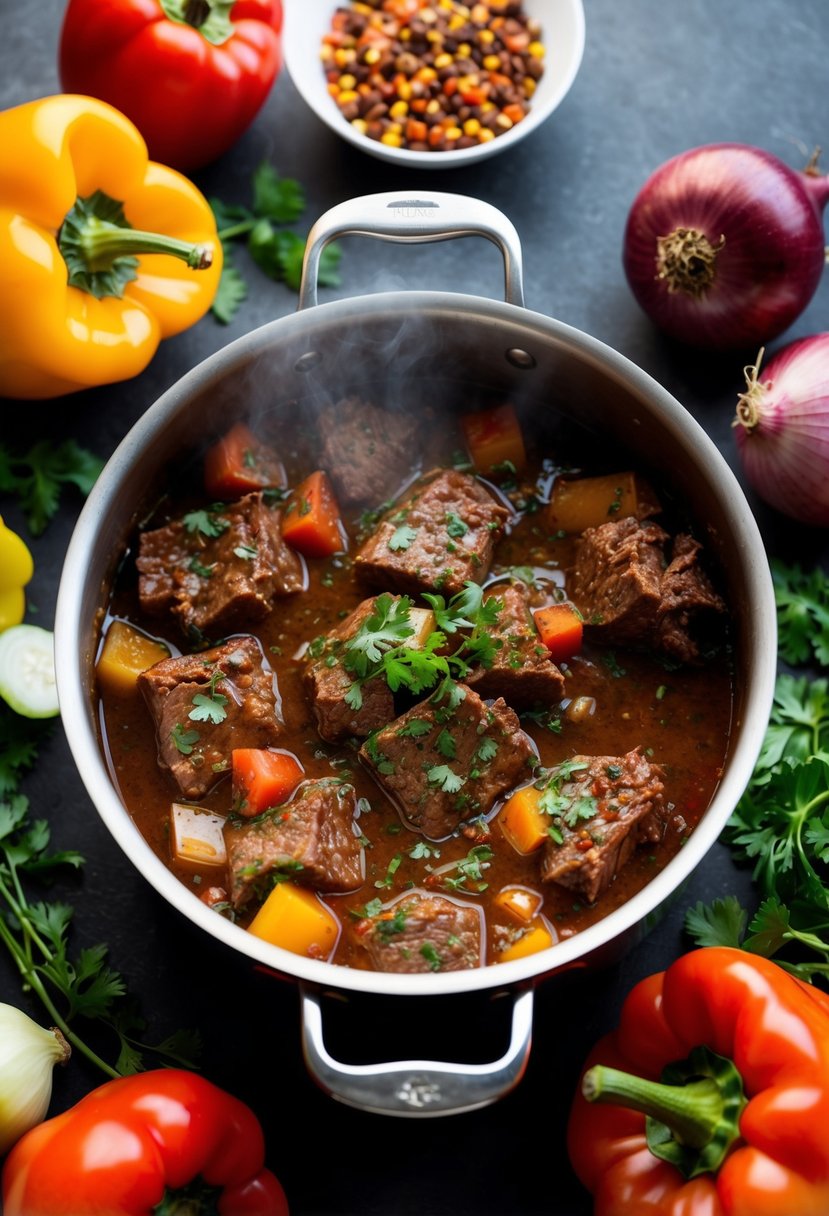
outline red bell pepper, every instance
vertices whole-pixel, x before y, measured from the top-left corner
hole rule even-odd
[[[132,120],[145,139],[152,159],[185,172],[200,168],[226,152],[248,128],[265,101],[282,66],[281,35],[283,13],[281,0],[148,0],[69,0],[64,16],[59,49],[59,70],[63,92],[87,94],[110,103]]]
[[[69,1110],[33,1128],[16,1143],[3,1168],[3,1212],[8,1216],[170,1216],[174,1213],[216,1213],[220,1216],[288,1216],[289,1209],[282,1185],[264,1165],[264,1141],[261,1126],[252,1111],[241,1101],[195,1073],[176,1069],[160,1069],[112,1080],[89,1093]]]
[[[594,1196],[594,1216],[827,1216],[829,1204],[829,1000],[768,960],[728,947],[707,947],[683,955],[665,971],[638,983],[624,1003],[618,1028],[599,1042],[584,1065],[581,1086],[573,1100],[568,1127],[568,1149],[575,1172]]]

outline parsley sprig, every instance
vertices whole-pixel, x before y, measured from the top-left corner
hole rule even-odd
[[[51,882],[62,872],[79,871],[85,859],[75,850],[52,850],[48,821],[31,819],[28,799],[19,790],[20,777],[35,761],[41,731],[25,737],[25,729],[10,711],[0,714],[0,942],[8,949],[25,987],[36,995],[71,1046],[112,1078],[142,1070],[146,1052],[162,1063],[190,1067],[201,1046],[197,1033],[179,1030],[155,1045],[142,1041],[146,1025],[122,975],[107,965],[107,946],[99,944],[71,953],[69,941],[73,909],[67,902],[34,899],[28,889],[32,881]],[[80,1019],[102,1024],[114,1035],[118,1050],[114,1065],[97,1053],[74,1029]]]
[[[431,631],[419,647],[408,644],[415,631],[410,619],[411,601],[407,596],[395,597],[386,592],[377,597],[372,614],[364,620],[356,634],[347,641],[342,657],[343,666],[354,679],[344,699],[356,711],[362,706],[361,684],[381,675],[393,693],[403,687],[415,696],[439,686],[443,696],[447,684],[465,678],[473,664],[491,665],[500,642],[490,634],[502,609],[502,601],[492,596],[485,599],[480,585],[468,581],[462,590],[447,602],[442,595],[427,594],[423,597],[433,610],[437,628]],[[453,653],[446,653],[448,637],[466,630]]]
[[[223,270],[211,310],[217,320],[226,325],[232,320],[247,295],[247,284],[233,257],[235,243],[244,242],[251,258],[271,279],[283,281],[294,290],[299,289],[306,239],[286,226],[297,222],[305,210],[306,202],[302,186],[294,179],[281,177],[269,162],[263,161],[254,172],[251,185],[252,205],[229,204],[218,198],[210,199],[224,253]],[[332,243],[321,254],[318,278],[320,285],[337,286],[341,282],[338,270],[341,254],[340,247]]]
[[[829,682],[825,679],[779,673],[769,725],[752,778],[722,835],[738,860],[750,864],[762,899],[752,919],[734,896],[695,905],[686,915],[686,930],[698,945],[728,944],[768,957],[806,981],[829,980]],[[781,660],[790,664],[804,664],[813,659],[824,665],[829,661],[829,579],[820,569],[807,573],[779,562],[773,564]]]

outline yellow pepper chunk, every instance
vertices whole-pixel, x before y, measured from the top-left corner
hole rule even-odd
[[[577,534],[589,527],[594,527],[631,516],[638,516],[640,503],[636,478],[632,471],[622,472],[586,478],[558,478],[554,484],[548,509],[548,520],[551,530]]]
[[[0,516],[0,632],[21,623],[25,613],[25,594],[24,589],[33,576],[34,568],[32,556],[24,541],[14,532],[5,525]]]
[[[538,918],[527,933],[506,949],[497,955],[497,962],[507,962],[526,957],[554,945],[553,935],[548,925],[542,918]]]
[[[102,688],[111,694],[120,695],[130,694],[135,688],[138,675],[162,659],[169,657],[170,651],[163,643],[149,637],[125,622],[116,619],[109,627],[96,668],[97,679]]]
[[[543,900],[540,894],[525,887],[512,886],[504,888],[495,895],[493,903],[515,920],[523,924],[530,924],[536,916],[541,906]]]
[[[322,959],[330,957],[339,936],[340,927],[336,918],[322,903],[314,893],[285,881],[274,887],[248,927],[249,932],[264,940],[300,955]]]

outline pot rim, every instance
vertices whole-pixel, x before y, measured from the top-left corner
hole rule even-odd
[[[147,881],[180,913],[225,945],[278,974],[328,989],[405,996],[434,996],[513,987],[565,969],[587,966],[587,958],[648,919],[681,887],[715,843],[752,775],[771,711],[777,667],[776,612],[772,582],[758,526],[735,475],[709,436],[684,406],[643,369],[602,341],[551,317],[503,301],[459,293],[407,290],[355,296],[318,305],[312,310],[277,318],[235,339],[190,369],[153,403],[118,444],[83,507],[69,543],[58,590],[55,623],[56,677],[62,724],[78,773],[97,811],[117,843]],[[81,615],[88,555],[95,541],[99,523],[115,506],[122,477],[135,460],[151,449],[153,436],[200,391],[242,367],[275,339],[303,333],[310,317],[333,325],[400,312],[401,306],[416,316],[448,311],[479,323],[520,325],[524,337],[557,338],[565,349],[574,350],[653,405],[666,428],[681,436],[685,446],[696,448],[722,503],[740,553],[745,554],[746,602],[753,612],[751,686],[746,697],[740,732],[712,801],[683,848],[639,892],[591,926],[537,954],[506,963],[441,974],[408,975],[360,970],[300,956],[264,941],[209,909],[170,871],[139,832],[112,783],[96,733],[81,640],[90,624]]]

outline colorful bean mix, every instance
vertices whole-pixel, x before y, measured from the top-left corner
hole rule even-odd
[[[468,5],[452,0],[355,0],[347,7],[338,7],[320,50],[330,92],[345,119],[364,135],[393,147],[436,152],[476,146],[505,133],[526,116],[543,69],[544,53],[540,24],[523,13],[521,2],[493,0]]]

